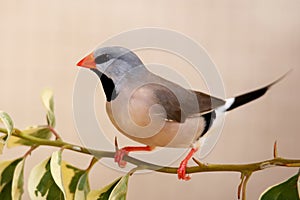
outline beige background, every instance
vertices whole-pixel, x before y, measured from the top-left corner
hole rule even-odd
[[[98,44],[113,35],[130,29],[147,26],[154,26],[176,30],[192,38],[205,47],[211,57],[217,65],[225,85],[227,96],[234,95],[270,82],[291,68],[295,69],[287,78],[271,90],[263,99],[228,114],[221,138],[214,150],[204,161],[216,163],[246,163],[271,158],[273,142],[277,140],[281,157],[299,158],[299,121],[298,114],[300,110],[299,96],[300,70],[300,0],[283,0],[249,1],[231,0],[214,1],[210,0],[204,1],[150,1],[142,0],[123,1],[71,0],[33,1],[0,0],[0,109],[9,112],[13,118],[17,127],[23,128],[29,125],[44,123],[44,110],[40,102],[39,94],[44,87],[51,87],[55,92],[57,123],[57,129],[65,140],[75,143],[80,143],[74,127],[72,112],[72,92],[77,70],[75,63]],[[130,180],[128,199],[236,199],[237,186],[239,182],[239,174],[231,173],[217,173],[195,174],[189,182],[178,181],[175,175],[153,173],[145,175],[135,175]],[[249,182],[248,191],[249,199],[257,199],[260,193],[271,185],[281,181],[295,173],[297,169],[276,168],[254,174]],[[97,189],[107,184],[121,174],[97,164],[91,175],[92,188]],[[50,154],[49,148],[42,148],[33,153],[26,163],[26,178],[32,166]],[[88,157],[65,151],[64,158],[69,161],[82,167],[86,167],[89,161]],[[25,147],[5,151],[0,160],[16,157],[26,151]],[[144,60],[150,62],[150,58],[167,59],[163,55],[159,56],[145,56]],[[27,193],[23,199],[28,199]]]

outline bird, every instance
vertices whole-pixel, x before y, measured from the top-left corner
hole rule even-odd
[[[175,83],[149,71],[142,61],[134,52],[127,48],[119,46],[109,46],[98,48],[86,56],[77,63],[77,66],[87,68],[95,73],[100,79],[106,99],[106,111],[110,120],[117,130],[129,138],[146,146],[126,146],[120,149],[115,138],[116,151],[114,159],[118,163],[120,167],[125,167],[126,163],[122,158],[130,152],[139,151],[151,151],[158,147],[183,148],[190,148],[189,152],[186,156],[180,163],[177,172],[178,179],[183,180],[190,180],[190,176],[186,172],[188,162],[201,147],[199,141],[212,127],[215,120],[219,113],[226,113],[255,100],[261,97],[276,83],[280,81],[286,74],[282,76],[266,86],[227,99],[223,99],[212,96],[206,93],[185,88]]]

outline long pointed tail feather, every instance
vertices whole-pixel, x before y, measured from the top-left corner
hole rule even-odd
[[[273,82],[264,87],[261,88],[232,98],[226,100],[225,109],[223,110],[228,111],[229,111],[234,109],[238,107],[248,103],[252,101],[257,99],[262,96],[274,85],[283,79],[290,71],[289,71]]]

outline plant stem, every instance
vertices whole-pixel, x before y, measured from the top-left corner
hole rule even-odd
[[[199,165],[197,166],[187,167],[186,172],[188,173],[211,172],[222,172],[226,171],[235,172],[245,173],[246,172],[250,173],[268,168],[279,166],[288,167],[300,167],[300,160],[296,159],[287,159],[279,157],[275,157],[275,158],[259,162],[252,163],[246,164],[204,164],[199,161],[195,159],[193,160]],[[64,148],[73,151],[81,153],[95,156],[97,158],[101,158],[105,157],[110,158],[114,158],[115,152],[103,151],[88,149],[87,148],[65,142],[61,140],[50,140],[38,138],[27,134],[22,133],[19,129],[14,129],[12,134],[13,136],[21,138],[39,146],[50,146]],[[152,170],[164,173],[177,174],[177,167],[162,166],[150,163],[125,155],[124,160],[137,166],[143,169]],[[6,129],[0,128],[0,132],[6,133]]]
[[[281,166],[284,167],[300,167],[300,159],[289,159],[278,157],[277,146],[275,142],[273,152],[273,159],[266,160],[258,162],[246,164],[206,164],[202,163],[193,157],[193,159],[198,166],[186,167],[186,173],[191,174],[191,173],[212,172],[237,172],[241,173],[241,182],[238,188],[238,198],[242,195],[242,200],[246,200],[246,189],[247,183],[252,173],[258,171],[273,167]],[[67,149],[73,151],[93,156],[89,166],[88,166],[87,170],[90,170],[95,163],[100,159],[104,157],[110,158],[114,158],[115,152],[104,151],[94,150],[62,141],[60,137],[58,136],[55,141],[36,137],[24,133],[18,129],[14,129],[11,135],[28,141],[33,144],[30,150],[23,156],[27,157],[33,150],[39,146],[49,146]],[[179,168],[174,167],[162,166],[150,163],[125,155],[122,159],[137,166],[132,172],[132,173],[137,170],[143,170],[141,169],[151,170],[163,173],[177,174],[177,169]],[[7,134],[7,130],[0,127],[0,132]]]
[[[94,156],[90,162],[89,166],[87,167],[86,171],[90,171],[94,165],[99,159],[98,159],[95,157]]]
[[[49,126],[48,125],[48,129],[52,132],[56,139],[57,140],[61,140],[61,137],[60,136],[53,127]]]

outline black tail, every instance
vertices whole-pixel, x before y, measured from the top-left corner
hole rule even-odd
[[[249,92],[248,93],[237,96],[234,98],[233,99],[233,103],[225,110],[228,111],[232,110],[234,109],[245,104],[254,100],[257,99],[262,96],[267,92],[269,88],[283,79],[290,71],[288,72],[279,78],[277,80],[262,88]]]

